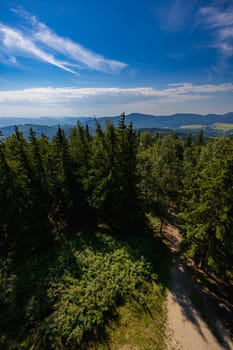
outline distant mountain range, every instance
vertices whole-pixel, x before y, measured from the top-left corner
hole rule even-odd
[[[189,132],[196,133],[203,127],[205,134],[211,136],[215,136],[223,134],[233,134],[233,112],[221,115],[219,114],[209,114],[205,115],[184,113],[169,115],[152,115],[137,113],[132,113],[126,116],[126,124],[132,121],[134,129],[154,129],[171,130],[185,133]],[[40,136],[42,132],[50,138],[56,133],[57,127],[59,125],[64,128],[67,134],[71,128],[76,125],[78,120],[83,125],[88,125],[91,129],[95,127],[95,119],[90,117],[65,117],[59,118],[51,117],[29,118],[12,118],[2,117],[0,120],[0,129],[4,137],[11,135],[14,131],[14,127],[16,124],[27,137],[31,126],[38,136]],[[119,120],[119,116],[110,116],[108,117],[99,117],[97,119],[101,126],[104,128],[106,120],[110,120],[114,125],[117,125]]]

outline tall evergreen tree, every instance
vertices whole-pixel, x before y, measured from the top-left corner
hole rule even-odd
[[[88,177],[85,184],[88,195],[88,200],[89,204],[93,209],[96,213],[96,217],[97,221],[104,222],[108,221],[106,213],[107,200],[108,196],[108,192],[109,172],[109,168],[105,135],[98,121],[96,121],[95,134],[92,144],[92,149],[90,159],[90,168],[88,173]]]
[[[7,254],[10,248],[14,244],[15,240],[15,236],[17,233],[17,220],[15,208],[14,206],[15,202],[13,186],[12,172],[6,158],[4,144],[0,141],[0,191],[1,195],[0,206],[0,252],[3,255]],[[15,217],[15,221],[11,220]]]
[[[137,151],[138,147],[138,138],[137,133],[133,129],[132,122],[126,128],[125,123],[125,116],[123,113],[119,121],[118,134],[119,145],[118,164],[118,178],[119,190],[117,195],[118,199],[119,217],[119,225],[121,225],[127,229],[133,230],[138,219],[140,209],[137,183],[138,183],[136,164]]]
[[[192,179],[187,180],[184,187],[185,201],[184,209],[181,215],[182,222],[183,248],[188,256],[192,257],[200,267],[214,272],[223,274],[227,269],[232,268],[233,254],[232,256],[233,246],[233,220],[232,216],[233,206],[233,182],[232,178],[233,162],[233,144],[230,139],[218,138],[208,144],[202,149],[197,166],[196,177],[194,179],[194,185],[189,183]]]

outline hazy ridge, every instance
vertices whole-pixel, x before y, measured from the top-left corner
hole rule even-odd
[[[200,127],[204,129],[205,133],[211,136],[216,136],[220,134],[231,134],[233,130],[233,126],[225,130],[220,130],[214,126],[218,124],[233,124],[233,111],[225,114],[209,114],[205,115],[186,113],[179,113],[171,115],[152,115],[137,113],[132,113],[126,116],[126,123],[132,122],[135,129],[166,129],[181,131],[184,133],[190,132],[197,132]],[[51,137],[55,134],[58,125],[62,126],[67,134],[70,128],[76,125],[78,121],[83,125],[87,125],[91,128],[95,127],[96,120],[92,117],[41,117],[37,118],[3,117],[0,120],[0,129],[4,137],[11,135],[14,131],[14,126],[19,126],[19,129],[27,136],[31,127],[36,132],[38,136],[43,133],[49,137]],[[110,120],[116,126],[120,116],[108,116],[106,117],[100,117],[96,118],[102,127],[105,125],[106,120]]]

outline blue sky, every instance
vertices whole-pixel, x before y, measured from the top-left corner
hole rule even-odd
[[[225,113],[233,110],[233,1],[215,0],[211,1],[191,0],[97,0],[75,0],[65,1],[25,0],[13,1],[1,0],[0,7],[0,116],[87,116],[118,115],[124,111],[127,113],[136,112],[155,114],[169,114],[181,112],[212,113]]]

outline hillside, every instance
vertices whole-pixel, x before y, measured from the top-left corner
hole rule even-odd
[[[135,129],[162,129],[179,131],[183,133],[196,133],[202,128],[207,136],[231,135],[233,131],[233,112],[225,114],[209,114],[205,115],[186,113],[179,113],[171,115],[152,115],[137,113],[132,113],[126,116],[126,124],[132,122]],[[95,125],[96,119],[92,117],[64,117],[60,118],[46,117],[42,117],[38,118],[0,118],[0,129],[4,137],[11,135],[14,131],[14,126],[17,125],[27,138],[30,128],[33,128],[39,137],[42,133],[50,138],[55,135],[58,125],[62,126],[67,134],[69,133],[69,129],[75,126],[78,120],[83,125],[87,125],[92,129]],[[119,116],[108,116],[106,117],[99,117],[97,119],[101,127],[105,127],[106,120],[110,120],[116,127],[119,120]]]

